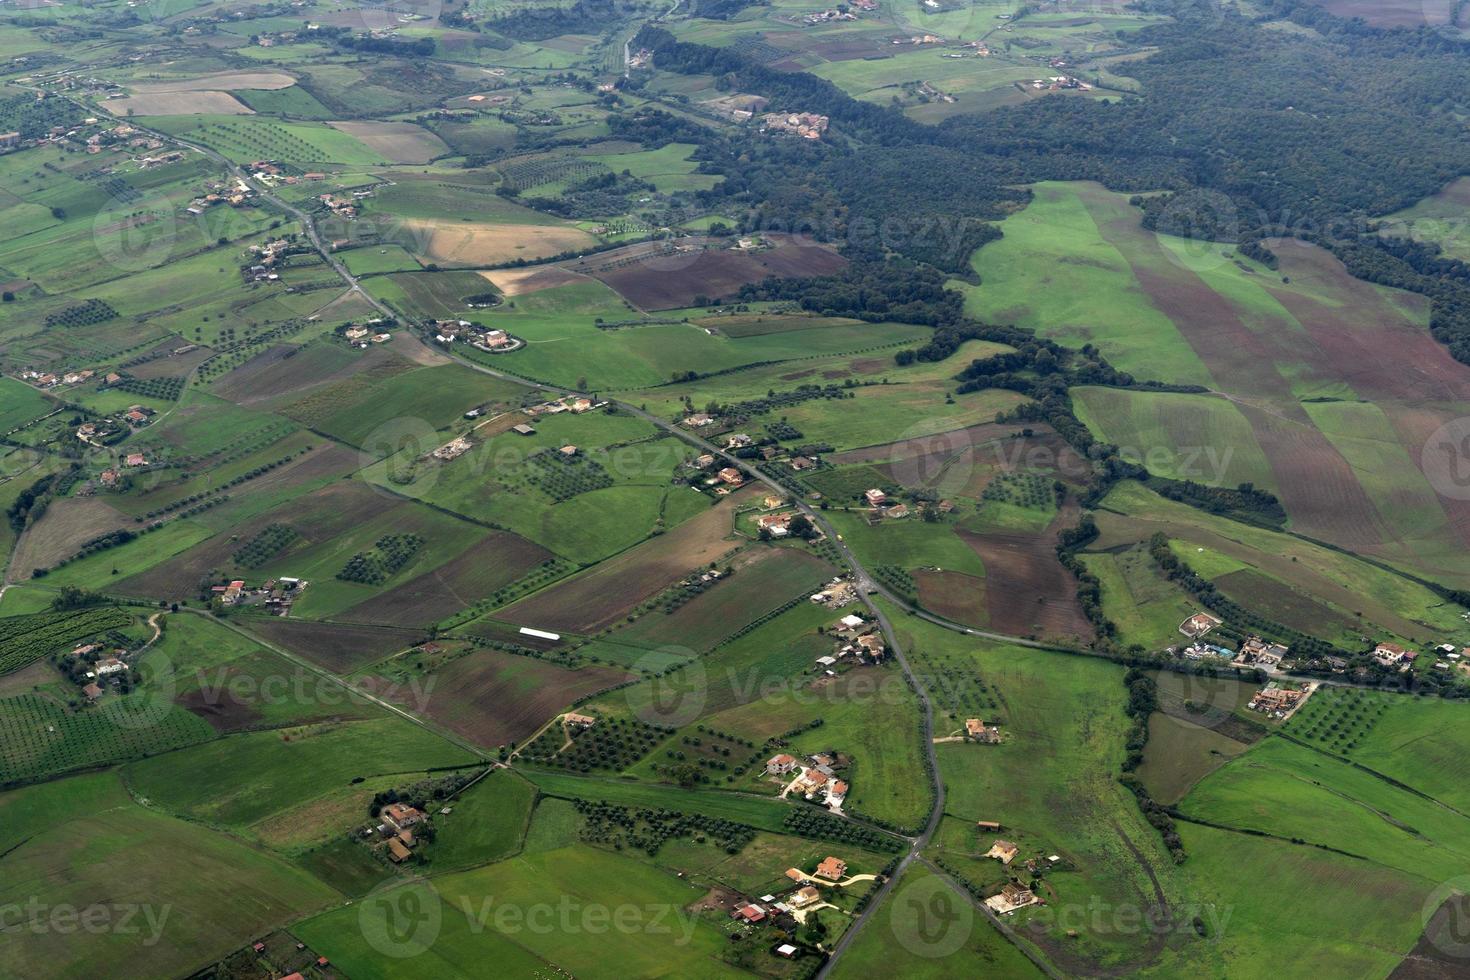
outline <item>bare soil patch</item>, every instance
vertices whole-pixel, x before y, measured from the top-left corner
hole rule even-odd
[[[107,532],[134,525],[133,521],[99,497],[76,497],[53,501],[40,520],[25,531],[17,544],[12,567],[18,579],[29,578],[35,568],[48,568],[76,553],[86,542]]]
[[[186,79],[164,80],[134,83],[127,86],[132,92],[141,94],[198,92],[202,91],[251,89],[258,90],[278,90],[290,87],[297,80],[292,76],[280,71],[225,71]]]
[[[557,266],[545,266],[540,268],[493,270],[480,273],[507,297],[527,294],[583,281],[583,276]]]
[[[346,675],[366,665],[424,640],[428,635],[425,631],[387,627],[315,622],[273,617],[249,621],[249,628],[269,641],[336,673]]]
[[[137,94],[123,98],[105,101],[102,105],[115,116],[167,116],[200,114],[223,115],[237,115],[254,114],[254,111],[227,92],[220,91],[186,90],[182,91]]]
[[[941,616],[960,623],[979,627],[990,624],[986,597],[986,580],[963,573],[931,569],[922,569],[914,571],[912,576],[917,586],[920,605]]]
[[[329,126],[352,136],[393,163],[421,164],[448,153],[450,148],[435,134],[413,123],[374,121],[340,121],[327,123]]]
[[[767,234],[774,248],[744,251],[723,247],[723,242],[695,236],[673,243],[680,250],[670,253],[663,248],[668,243],[645,243],[564,263],[564,267],[599,279],[643,309],[688,308],[698,296],[717,298],[733,292],[741,286],[771,277],[791,277],[833,274],[846,266],[846,260],[831,247],[802,239]]]
[[[1076,525],[1077,515],[1074,505],[1062,509],[1047,530],[1040,534],[1014,533],[978,533],[960,529],[956,532],[979,554],[986,569],[985,596],[990,628],[1003,633],[1057,640],[1090,641],[1093,636],[1092,628],[1077,602],[1075,579],[1058,561],[1054,552],[1059,528]]]
[[[513,742],[521,742],[572,703],[625,681],[630,676],[623,670],[601,667],[564,668],[529,657],[482,649],[456,659],[424,679],[422,689],[430,692],[422,708],[432,719],[478,745],[491,749]]]
[[[471,222],[413,218],[404,220],[405,227],[411,232],[416,248],[427,258],[442,265],[477,266],[495,265],[520,259],[533,260],[595,245],[597,239],[580,229],[569,226]]]

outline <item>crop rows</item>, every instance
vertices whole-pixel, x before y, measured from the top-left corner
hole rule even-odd
[[[0,619],[0,675],[14,671],[48,655],[61,647],[95,634],[127,626],[132,618],[120,608],[109,607],[37,614]]]
[[[28,694],[0,700],[0,783],[45,776],[90,766],[141,757],[204,741],[213,734],[207,723],[170,704],[158,719],[159,706],[146,697],[117,697],[98,706],[74,712],[38,695]]]

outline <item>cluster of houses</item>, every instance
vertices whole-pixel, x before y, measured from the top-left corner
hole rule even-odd
[[[606,401],[595,401],[587,397],[578,395],[571,395],[543,403],[523,409],[524,414],[534,417],[559,414],[569,412],[573,414],[583,414],[606,405]]]
[[[334,216],[345,219],[356,219],[358,212],[358,201],[356,195],[346,197],[330,193],[323,193],[317,198],[326,210],[330,211]]]
[[[857,14],[836,8],[830,8],[810,13],[802,17],[802,22],[808,25],[816,25],[824,23],[842,21],[854,21],[858,19]]]
[[[830,119],[824,115],[804,113],[768,113],[762,116],[761,132],[772,132],[788,134],[811,140],[819,140],[828,127]]]
[[[998,915],[1010,914],[1029,906],[1041,904],[1041,900],[1032,889],[1012,880],[1003,884],[999,892],[985,899],[985,905]],[[982,857],[995,860],[1009,869],[1020,855],[1020,847],[1014,842],[996,837]],[[1024,859],[1022,865],[1034,878],[1062,863],[1061,855],[1053,854],[1043,857],[1039,856]],[[983,834],[1000,831],[1000,824],[989,821],[979,821],[976,828]]]
[[[216,182],[209,185],[205,194],[191,200],[184,212],[196,216],[201,215],[209,208],[221,205],[239,208],[245,206],[253,200],[254,192],[243,179],[235,178],[229,182]]]
[[[79,424],[75,434],[78,440],[90,445],[99,446],[118,440],[128,431],[150,425],[157,413],[152,409],[140,404],[130,406],[123,412]],[[118,376],[109,374],[109,378]]]
[[[1270,643],[1257,636],[1250,636],[1241,646],[1232,662],[1233,666],[1246,667],[1277,668],[1283,660],[1289,653],[1289,647],[1275,643]]]
[[[516,350],[524,346],[524,341],[511,335],[504,330],[495,328],[483,328],[478,325],[462,319],[436,320],[434,327],[434,340],[444,346],[450,346],[457,341],[469,344],[488,353],[505,353]]]
[[[261,605],[270,614],[284,616],[288,614],[292,605],[301,595],[308,583],[298,578],[289,577],[265,580],[260,586],[249,587],[244,580],[233,580],[225,584],[217,584],[211,587],[211,599],[226,607]]]
[[[325,172],[309,172],[301,174],[300,177],[286,173],[282,165],[273,161],[262,160],[251,162],[246,168],[250,173],[251,178],[259,182],[272,187],[278,184],[294,185],[302,181],[319,181],[328,178]]]
[[[251,260],[241,267],[242,278],[248,283],[279,281],[280,277],[275,270],[286,256],[301,249],[284,239],[277,239],[272,241],[250,246]]]
[[[87,642],[78,645],[71,651],[72,655],[87,664],[87,668],[80,674],[83,694],[89,702],[97,702],[105,692],[104,686],[125,676],[130,668],[123,658],[127,656],[127,651],[121,648],[108,649],[104,644]]]
[[[835,648],[832,654],[817,658],[815,669],[835,677],[835,668],[848,659],[855,664],[877,664],[882,662],[886,653],[886,647],[881,631],[872,623],[855,614],[846,614],[828,629],[828,635],[836,638]]]
[[[392,338],[391,332],[381,328],[384,322],[381,318],[375,318],[363,324],[348,324],[342,331],[342,335],[352,348],[361,350],[367,348],[371,344],[380,344],[389,342]]]
[[[73,371],[66,371],[61,373],[45,372],[27,368],[19,373],[19,378],[36,388],[48,389],[79,384],[89,380],[93,377],[95,372],[91,370]]]
[[[1308,699],[1318,686],[1314,683],[1309,683],[1297,688],[1290,688],[1272,682],[1254,695],[1247,705],[1248,709],[1262,713],[1281,720],[1288,718]]]
[[[1291,647],[1253,635],[1244,640],[1235,651],[1221,644],[1206,642],[1203,637],[1222,624],[1221,618],[1200,610],[1179,624],[1178,631],[1192,641],[1186,647],[1168,647],[1165,652],[1193,662],[1220,661],[1235,667],[1274,671],[1284,666],[1313,670],[1325,670],[1335,673],[1346,673],[1351,667],[1349,660],[1342,656],[1317,656],[1304,659],[1299,655],[1290,663]],[[1412,672],[1422,652],[1387,641],[1377,643],[1368,655],[1379,667],[1405,674]],[[1460,649],[1447,641],[1435,647],[1433,668],[1437,670],[1470,669],[1470,647]],[[1273,714],[1282,709],[1278,695],[1272,695],[1261,702],[1260,711]]]
[[[1044,90],[1053,92],[1067,90],[1090,91],[1092,86],[1079,80],[1074,77],[1065,75],[1059,75],[1046,78],[1032,80],[1031,87],[1036,90]]]
[[[789,777],[780,795],[783,799],[794,792],[809,801],[818,802],[834,813],[842,814],[842,806],[849,791],[848,783],[837,777],[838,760],[832,754],[818,753],[800,759],[790,754],[783,753],[772,757],[766,764],[767,775],[783,778]]]
[[[787,869],[785,876],[790,883],[783,891],[754,898],[739,896],[733,901],[729,914],[730,919],[749,930],[771,927],[788,937],[793,937],[808,915],[823,908],[836,908],[827,899],[821,888],[841,887],[848,875],[846,861],[834,856],[828,856],[819,863],[814,871],[807,872],[795,867]],[[795,960],[800,954],[799,947],[788,941],[781,941],[772,946],[771,952],[782,958]],[[869,876],[864,876],[856,880],[868,880]]]
[[[809,598],[812,603],[822,605],[834,610],[842,608],[856,602],[859,596],[856,586],[848,579],[840,576],[831,580],[823,590],[812,594]]]
[[[71,127],[53,126],[45,134],[32,138],[26,138],[18,131],[0,133],[0,154],[45,145],[57,146],[69,152],[83,151],[89,154],[98,154],[107,148],[135,150],[146,153],[163,148],[164,144],[159,138],[140,133],[133,126],[123,123],[109,127],[99,127],[99,118],[87,116],[80,125]],[[134,157],[135,161],[142,169],[183,158],[184,154],[178,151],[170,151],[161,157],[145,156]],[[41,101],[52,96],[41,93],[36,100]],[[119,90],[114,97],[122,97],[125,93]],[[111,172],[110,168],[105,168],[106,174]]]

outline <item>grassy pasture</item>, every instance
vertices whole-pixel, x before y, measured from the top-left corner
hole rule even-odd
[[[493,771],[453,801],[451,814],[434,817],[437,838],[424,851],[433,871],[440,873],[492,863],[514,854],[520,849],[538,793],[535,786],[511,771]]]
[[[0,898],[21,907],[32,898],[49,907],[69,906],[106,915],[116,928],[79,930],[29,929],[17,932],[0,950],[0,970],[11,976],[41,975],[147,977],[188,974],[291,919],[331,904],[335,893],[302,872],[273,857],[202,827],[133,805],[112,774],[98,774],[0,796],[0,809],[50,817],[25,847],[7,853],[0,861]],[[124,922],[121,916],[135,902],[144,906]]]
[[[1349,764],[1279,738],[1270,738],[1202,780],[1180,805],[1184,814],[1229,827],[1261,831],[1281,838],[1300,839],[1353,853],[1376,864],[1433,880],[1449,866],[1463,865],[1470,857],[1470,816],[1441,806]]]
[[[337,786],[346,786],[354,777],[422,771],[427,768],[471,765],[476,757],[444,740],[397,718],[326,724],[229,736],[209,744],[132,765],[124,771],[131,790],[158,806],[203,821],[241,828]]]
[[[1285,731],[1329,752],[1347,758],[1462,812],[1470,812],[1470,792],[1466,791],[1466,760],[1456,749],[1470,729],[1470,706],[1456,702],[1372,692],[1368,691],[1320,691],[1290,721]]]

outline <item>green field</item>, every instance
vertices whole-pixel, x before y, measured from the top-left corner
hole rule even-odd
[[[196,824],[172,818],[133,804],[114,774],[102,773],[0,794],[0,812],[7,813],[7,827],[19,819],[26,846],[10,849],[0,861],[0,898],[20,909],[32,901],[48,909],[69,907],[113,928],[66,930],[35,927],[8,941],[0,953],[0,970],[11,976],[34,976],[62,969],[70,975],[104,974],[139,978],[190,973],[288,920],[335,903],[333,891],[284,862]]]
[[[476,759],[463,749],[399,719],[382,719],[234,735],[197,748],[134,764],[124,771],[132,792],[148,798],[155,806],[212,823],[242,828],[336,787],[345,787],[358,777],[418,772],[431,767],[471,766]]]

